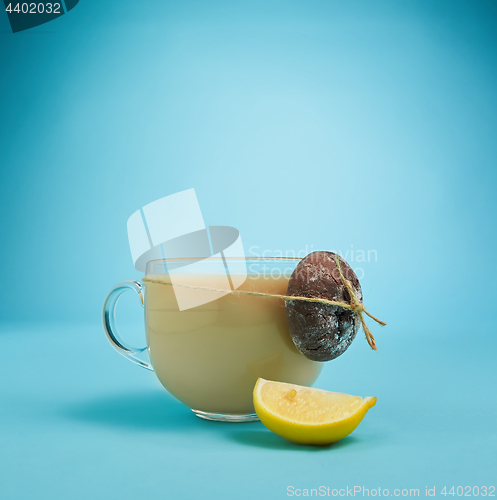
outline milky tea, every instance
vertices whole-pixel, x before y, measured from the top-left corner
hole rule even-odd
[[[203,305],[180,311],[168,274],[156,275],[147,275],[145,279],[145,316],[147,340],[152,365],[159,380],[170,393],[192,409],[204,412],[230,414],[253,414],[252,390],[258,377],[302,385],[311,385],[320,373],[323,364],[309,360],[296,350],[289,333],[283,299],[243,295],[238,292],[251,291],[285,295],[289,280],[283,276],[276,278],[260,274],[248,275],[246,280],[236,291]],[[211,276],[212,288],[223,288],[216,285],[216,276]],[[186,278],[195,283],[195,277]]]

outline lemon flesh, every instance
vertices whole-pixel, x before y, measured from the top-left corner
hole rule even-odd
[[[271,381],[259,378],[253,390],[254,406],[257,414],[262,423],[271,431],[291,441],[302,444],[329,444],[345,437],[351,433],[360,423],[369,409],[376,404],[376,397],[361,397],[291,384]]]

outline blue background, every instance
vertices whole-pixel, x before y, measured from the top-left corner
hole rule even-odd
[[[70,14],[31,30],[12,35],[6,14],[0,12],[0,336],[4,358],[0,366],[0,497],[5,498],[119,498],[154,497],[286,498],[286,487],[349,486],[419,488],[423,497],[425,486],[497,484],[495,282],[497,71],[497,7],[493,1],[218,1],[83,1]],[[326,365],[317,386],[327,389],[378,397],[378,403],[353,435],[330,449],[296,447],[267,432],[260,423],[231,426],[200,421],[162,390],[152,375],[130,365],[107,346],[100,323],[101,305],[109,288],[120,279],[140,277],[133,268],[127,242],[126,219],[138,208],[161,197],[194,186],[207,224],[233,225],[240,230],[246,251],[375,250],[378,259],[352,265],[364,269],[362,283],[367,307],[389,325],[383,329],[372,325],[380,351],[371,353],[362,337],[339,359]],[[130,297],[120,313],[123,332],[140,342],[140,308]]]

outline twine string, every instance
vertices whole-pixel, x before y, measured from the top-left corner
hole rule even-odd
[[[384,327],[387,324],[375,317],[367,311],[363,304],[358,299],[354,288],[349,280],[345,278],[342,272],[339,260],[338,254],[336,254],[335,257],[336,264],[341,278],[346,287],[350,297],[352,305],[354,306],[354,310],[356,311],[360,318],[363,329],[365,333],[366,339],[369,345],[373,350],[377,350],[376,342],[364,319],[363,313],[367,314],[370,317]]]
[[[217,288],[180,284],[175,283],[174,286],[178,286],[190,289],[224,293],[227,292],[234,295],[242,295],[259,297],[264,298],[277,298],[286,301],[301,301],[313,303],[320,303],[340,307],[344,309],[352,311],[358,314],[368,343],[373,350],[377,350],[375,340],[366,323],[363,315],[365,314],[382,326],[386,325],[385,321],[380,320],[367,311],[363,303],[360,302],[350,281],[345,278],[341,269],[338,254],[335,259],[340,276],[350,296],[350,303],[314,297],[292,296],[251,291],[229,290],[225,290]],[[155,280],[144,276],[143,281],[157,284],[173,286],[173,284],[160,280]]]

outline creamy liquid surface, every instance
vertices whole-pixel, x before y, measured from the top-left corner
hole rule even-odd
[[[302,385],[312,385],[322,369],[322,363],[310,361],[297,351],[289,335],[284,301],[279,299],[230,294],[195,308],[179,311],[173,289],[167,275],[148,275],[145,280],[145,307],[147,340],[152,364],[158,378],[169,392],[192,409],[213,413],[236,414],[253,413],[252,393],[257,377]],[[236,292],[253,291],[282,295],[286,293],[288,278],[266,279],[249,275]],[[213,288],[227,288],[213,276],[208,281]],[[196,277],[185,277],[182,282],[198,284]]]

